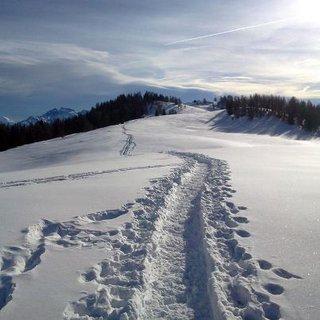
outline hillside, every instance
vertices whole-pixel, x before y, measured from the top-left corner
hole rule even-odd
[[[2,151],[19,146],[32,143],[39,141],[43,141],[75,133],[84,132],[112,125],[120,124],[127,121],[144,117],[150,115],[164,115],[167,113],[176,113],[181,102],[178,98],[165,96],[151,92],[145,92],[143,95],[139,92],[134,94],[119,95],[116,99],[98,103],[88,111],[82,111],[78,113],[71,109],[67,108],[53,109],[45,113],[41,116],[31,116],[25,120],[11,125],[6,119],[6,123],[0,123],[0,151]]]
[[[158,117],[146,117],[116,125],[23,146],[0,153],[0,200],[3,205],[0,214],[1,275],[0,318],[8,320],[27,319],[195,319],[316,319],[320,308],[318,279],[320,275],[317,255],[320,230],[318,210],[320,203],[318,177],[320,173],[320,143],[306,136],[302,138],[297,129],[273,118],[252,119],[249,127],[245,118],[233,120],[223,111],[210,111],[206,108],[186,106],[176,114]]]

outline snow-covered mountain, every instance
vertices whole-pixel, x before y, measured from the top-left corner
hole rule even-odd
[[[2,124],[9,125],[13,123],[13,121],[7,117],[3,116],[0,116],[0,124]]]
[[[59,109],[55,108],[47,112],[40,116],[31,116],[24,120],[19,122],[19,124],[27,126],[28,125],[34,124],[39,121],[50,123],[54,122],[56,120],[63,120],[77,116],[78,114],[74,109],[68,108],[63,108],[63,107]],[[82,115],[83,111],[81,111]]]
[[[61,108],[59,109],[55,108],[51,110],[42,115],[43,118],[46,119],[47,122],[52,122],[56,120],[63,120],[77,116],[78,114],[76,111],[70,108]]]
[[[19,122],[17,122],[21,125],[27,126],[30,125],[35,124],[37,122],[42,120],[45,121],[41,116],[31,116],[26,119]]]

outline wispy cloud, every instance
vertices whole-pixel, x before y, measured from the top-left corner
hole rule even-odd
[[[218,36],[232,33],[237,32],[244,31],[252,29],[264,27],[270,25],[282,23],[287,21],[289,19],[278,19],[280,20],[275,20],[263,23],[247,26],[240,27],[223,31],[215,33],[209,34],[204,35],[190,38],[179,40],[165,44],[165,46],[169,46],[177,44],[184,43],[192,41],[200,40],[204,39]]]
[[[143,2],[139,0],[102,1],[58,1],[42,0],[45,5],[39,7],[39,0],[21,1],[18,11],[15,1],[9,1],[0,11],[0,114],[20,117],[35,113],[41,113],[54,106],[88,107],[98,101],[115,97],[118,93],[139,91],[170,88],[169,93],[190,100],[202,97],[197,92],[206,90],[218,94],[234,93],[239,94],[249,94],[255,92],[320,98],[320,45],[319,41],[320,23],[313,19],[300,19],[304,12],[299,12],[294,0],[244,1],[202,0],[167,0]],[[38,30],[34,36],[30,35],[30,30]],[[34,19],[40,15],[43,19]]]

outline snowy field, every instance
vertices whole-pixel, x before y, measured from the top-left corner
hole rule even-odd
[[[271,319],[320,319],[320,275],[318,247],[320,240],[320,144],[298,130],[274,119],[248,120],[233,120],[222,111],[209,111],[205,108],[187,107],[177,115],[146,118],[111,127],[20,147],[0,153],[0,320],[115,319],[215,319],[241,319],[248,320]]]

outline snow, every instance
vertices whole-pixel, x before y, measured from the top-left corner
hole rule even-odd
[[[319,307],[319,267],[318,245],[320,238],[319,195],[320,147],[318,140],[296,128],[272,118],[233,120],[222,111],[212,111],[205,106],[187,107],[178,110],[180,114],[140,119],[120,125],[24,146],[0,153],[0,266],[0,319],[7,319],[161,319],[318,319]]]
[[[79,114],[84,114],[84,110],[78,113],[74,110],[70,108],[66,108],[62,107],[60,109],[54,108],[39,116],[31,116],[26,119],[19,122],[18,123],[25,126],[31,125],[36,123],[37,122],[41,121],[49,123],[51,123],[57,120],[65,120],[70,118],[75,117]]]
[[[147,115],[150,116],[155,116],[157,111],[158,111],[158,114],[161,115],[164,113],[168,115],[168,114],[180,112],[179,111],[184,108],[184,105],[176,105],[175,103],[169,102],[160,101],[156,101],[148,106],[148,110]]]
[[[51,248],[49,252],[46,252],[43,260],[37,268],[37,272],[30,272],[22,276],[19,280],[18,286],[15,292],[15,303],[10,303],[2,310],[1,319],[11,320],[22,319],[46,319],[51,320],[58,319],[63,312],[65,308],[66,301],[74,299],[75,297],[79,298],[86,293],[95,291],[92,284],[74,280],[80,278],[81,270],[89,268],[92,263],[98,262],[104,254],[102,248],[87,248],[76,250],[62,250],[58,248]],[[23,309],[23,315],[16,307]]]
[[[9,119],[10,118],[4,116],[0,116],[0,124],[2,124],[9,125],[13,123],[13,121]]]

